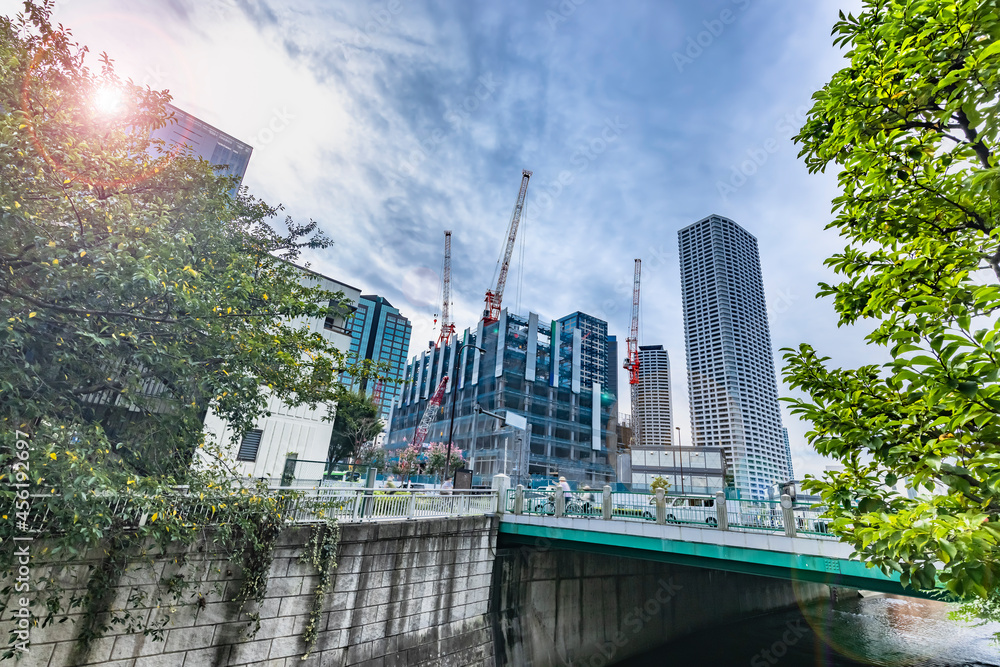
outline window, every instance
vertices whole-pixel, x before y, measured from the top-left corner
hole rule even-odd
[[[242,461],[255,462],[257,457],[258,452],[262,435],[262,430],[258,429],[254,429],[246,432],[242,437],[236,460]]]

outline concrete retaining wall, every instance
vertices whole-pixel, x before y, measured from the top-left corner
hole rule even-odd
[[[598,667],[615,663],[691,633],[742,618],[830,596],[827,586],[574,551],[551,550],[542,540],[537,547],[502,548],[498,551],[493,594],[497,665],[544,667],[553,666]]]
[[[266,598],[261,606],[261,626],[253,640],[242,639],[237,606],[230,601],[239,587],[238,568],[207,551],[192,550],[190,567],[219,582],[219,592],[206,590],[204,604],[178,609],[161,642],[115,627],[84,656],[75,654],[76,623],[68,623],[31,630],[31,650],[16,667],[64,667],[68,665],[99,665],[103,667],[215,667],[252,664],[270,667],[434,665],[493,665],[492,631],[488,608],[498,522],[493,516],[343,525],[339,563],[334,586],[322,614],[319,638],[310,659],[303,661],[304,644],[301,638],[311,610],[317,577],[312,566],[298,561],[302,545],[310,538],[308,527],[284,532],[275,553]],[[119,584],[117,604],[121,604],[133,586],[149,586],[148,573],[143,581],[126,578]],[[75,586],[84,587],[87,562],[75,566]],[[161,610],[142,609],[141,617],[156,620]],[[157,568],[159,577],[168,563]]]

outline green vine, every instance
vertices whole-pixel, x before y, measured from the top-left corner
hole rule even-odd
[[[248,625],[254,626],[246,634],[249,639],[255,636],[260,627],[260,607],[266,595],[269,574],[273,559],[273,553],[282,528],[284,524],[276,512],[258,512],[252,521],[256,529],[243,532],[243,538],[238,544],[234,559],[240,562],[243,576],[242,585],[234,600],[240,603],[242,611],[246,611],[249,620]],[[247,612],[247,603],[252,601],[256,604]]]
[[[314,647],[318,636],[320,620],[325,601],[337,567],[337,554],[340,538],[340,529],[335,518],[328,518],[325,523],[315,525],[300,557],[300,562],[313,564],[319,575],[319,580],[314,591],[314,598],[309,620],[306,626],[303,637],[306,647],[303,660],[310,654]]]

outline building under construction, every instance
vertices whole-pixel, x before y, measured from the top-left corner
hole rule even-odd
[[[469,329],[446,342],[432,347],[412,359],[406,368],[402,393],[393,414],[386,443],[390,456],[409,445],[430,400],[444,380],[444,392],[436,418],[429,428],[423,445],[447,444],[452,405],[455,401],[454,446],[460,448],[477,481],[487,483],[495,473],[510,474],[513,483],[528,484],[529,476],[537,481],[562,474],[572,481],[598,486],[615,481],[614,462],[616,447],[616,396],[605,390],[596,376],[586,377],[582,327],[565,327],[560,320],[542,322],[534,312],[525,317],[501,310],[497,321],[482,320],[475,330]],[[475,411],[476,404],[501,416],[511,412],[527,417],[527,430],[499,425],[498,419]],[[590,348],[607,350],[606,341],[594,341]]]

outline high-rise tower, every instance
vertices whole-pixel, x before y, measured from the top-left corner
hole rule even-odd
[[[387,362],[390,366],[384,375],[393,380],[401,380],[406,364],[412,327],[408,319],[404,316],[383,297],[375,295],[361,295],[353,317],[346,324],[351,335],[350,352],[357,360],[369,359],[376,362]],[[341,382],[372,397],[378,392],[379,416],[388,423],[391,407],[402,390],[399,384],[388,382],[382,383],[381,390],[377,392],[379,383],[373,380],[362,380],[343,373]]]
[[[669,355],[662,345],[639,345],[639,378],[637,399],[638,418],[642,426],[642,444],[647,447],[664,447],[676,444],[673,439],[672,398],[670,388],[670,376]]]
[[[784,443],[757,241],[755,237],[731,220],[712,215],[678,231],[686,352],[692,423],[692,440],[695,445],[725,447],[727,468],[744,498],[765,499],[771,483],[788,479],[786,448]]]

